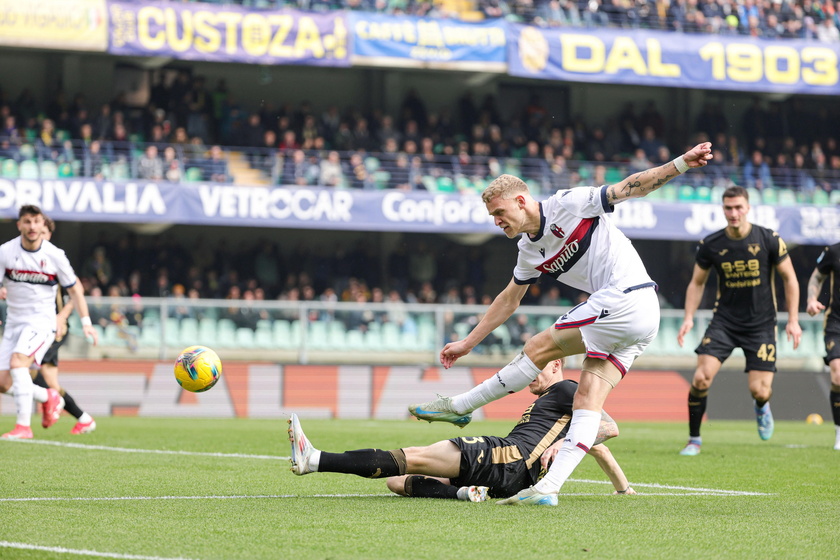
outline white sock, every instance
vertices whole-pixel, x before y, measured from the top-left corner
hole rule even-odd
[[[525,388],[538,376],[541,371],[523,351],[516,358],[494,375],[467,392],[452,397],[453,408],[460,414],[465,414],[503,397],[508,394],[512,394]]]
[[[33,399],[39,403],[43,403],[48,400],[48,396],[47,389],[39,386],[33,383]]]
[[[596,438],[601,419],[601,412],[579,409],[574,411],[570,427],[561,449],[555,457],[546,476],[533,487],[538,491],[546,494],[557,493],[594,443]]]
[[[308,467],[313,472],[317,472],[318,470],[320,460],[321,452],[320,450],[314,450],[310,457]]]
[[[78,421],[84,424],[90,423],[93,419],[88,413],[84,412],[83,413],[79,418]]]
[[[16,405],[17,413],[17,417],[16,424],[24,426],[31,426],[33,391],[34,386],[28,368],[14,368],[10,370],[13,383],[11,390],[9,392],[13,394]]]

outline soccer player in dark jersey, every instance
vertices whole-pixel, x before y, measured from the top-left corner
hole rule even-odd
[[[699,357],[688,398],[690,440],[680,455],[699,455],[701,446],[700,426],[706,409],[708,391],[722,364],[736,347],[741,347],[745,355],[749,389],[754,399],[759,435],[762,440],[769,440],[773,433],[774,425],[769,405],[777,357],[775,273],[779,273],[783,281],[788,317],[786,332],[788,340],[792,340],[795,348],[799,346],[802,331],[798,319],[799,285],[785,243],[775,231],[748,222],[747,217],[750,208],[747,190],[735,185],[725,190],[722,197],[727,226],[703,239],[698,246],[693,274],[687,289],[684,320],[678,333],[678,342],[682,347],[686,335],[694,325],[693,317],[699,306],[711,268],[715,269],[718,279],[718,288],[713,317],[696,351]]]
[[[56,298],[57,326],[55,340],[47,351],[38,370],[34,372],[33,382],[37,386],[54,389],[59,392],[65,401],[64,410],[73,416],[77,421],[70,433],[76,435],[93,432],[96,428],[96,422],[91,416],[80,408],[73,397],[60,386],[58,379],[58,350],[65,341],[68,328],[67,322],[73,308],[73,302],[71,298],[65,303],[65,290],[59,285]],[[43,239],[50,241],[55,228],[55,222],[50,218],[45,216]]]
[[[487,497],[506,498],[534,484],[558,451],[568,430],[577,383],[563,379],[561,359],[549,363],[529,386],[529,390],[539,398],[524,411],[518,423],[506,437],[487,436],[454,438],[423,447],[408,447],[396,450],[363,449],[336,454],[319,451],[313,447],[304,434],[296,414],[290,419],[289,436],[292,443],[292,471],[299,475],[315,472],[331,472],[353,474],[368,478],[387,478],[388,489],[403,496],[484,501]],[[616,423],[604,412],[596,443],[589,451],[614,484],[616,494],[635,494],[624,474],[607,447],[600,443],[619,434]],[[550,494],[543,498],[557,505],[557,494]]]
[[[834,450],[840,451],[840,276],[840,242],[825,248],[818,258],[816,266],[809,280],[807,291],[807,314],[814,316],[826,309],[824,324],[824,339],[826,354],[824,361],[829,366],[831,382],[830,400],[836,434],[835,439]],[[818,300],[823,283],[826,278],[830,278],[830,294],[827,308]]]

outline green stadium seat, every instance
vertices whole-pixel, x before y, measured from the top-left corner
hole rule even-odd
[[[390,180],[391,176],[390,172],[382,170],[379,170],[372,173],[374,184],[377,189],[386,189]]]
[[[270,322],[266,321],[259,321],[256,329],[254,333],[254,343],[257,348],[266,349],[274,348],[274,342],[273,331]],[[268,325],[262,324],[264,323],[268,323]]]
[[[402,347],[402,339],[400,333],[399,328],[396,324],[389,322],[382,324],[381,333],[381,346],[384,350],[399,351]]]
[[[712,199],[712,191],[709,187],[705,186],[699,186],[695,188],[695,200],[698,202],[710,202]]]
[[[0,169],[0,175],[4,178],[15,179],[19,177],[19,170],[18,165],[16,161],[12,159],[6,159],[2,161],[2,166]]]
[[[184,176],[184,181],[189,182],[198,182],[202,181],[203,175],[201,169],[196,167],[190,167],[186,169]]]
[[[451,193],[455,192],[455,184],[453,180],[449,177],[442,176],[437,179],[437,191],[443,193]]]
[[[149,321],[144,318],[144,323],[138,338],[138,345],[142,348],[156,348],[160,347],[162,339],[160,328],[160,323],[156,321]]]
[[[32,160],[24,160],[20,162],[19,169],[19,178],[24,179],[39,179],[40,175],[38,165],[36,161]]]
[[[625,178],[625,174],[621,169],[617,167],[610,166],[606,168],[605,179],[606,184],[610,185],[615,184],[619,182]]]
[[[677,202],[678,200],[679,190],[677,186],[671,185],[666,185],[654,192],[660,192],[663,201],[668,202]]]
[[[348,351],[353,351],[358,352],[367,351],[368,347],[365,340],[365,334],[355,328],[346,332],[346,346]]]
[[[221,318],[216,321],[217,331],[217,345],[221,347],[230,347],[237,339],[237,328],[235,324],[232,320],[225,318]]]
[[[778,206],[796,206],[797,204],[796,194],[793,190],[785,188],[787,189],[780,189],[778,192]]]
[[[163,323],[164,329],[163,336],[167,346],[181,346],[180,329],[180,325],[178,319],[172,318],[166,318]]]
[[[840,189],[836,189],[838,190],[834,190],[829,193],[829,203],[832,205],[840,205]]]
[[[39,174],[41,179],[54,179],[58,178],[58,167],[55,162],[49,160],[45,160],[40,163],[39,168]]]
[[[76,172],[73,167],[70,163],[65,162],[58,166],[57,175],[58,178],[71,178],[76,176]],[[42,168],[42,177],[44,172]]]
[[[379,170],[381,166],[381,162],[377,157],[373,156],[369,156],[364,159],[364,163],[365,167],[368,171],[368,172],[373,173]]]
[[[288,320],[279,319],[274,321],[272,328],[274,344],[279,348],[288,349],[293,347],[290,323]]]
[[[765,204],[773,205],[777,205],[779,201],[779,190],[773,187],[766,187],[762,190],[761,195],[762,199]]]
[[[235,335],[235,343],[237,348],[250,349],[255,348],[256,346],[254,335],[254,331],[252,329],[245,327],[236,328]]]
[[[346,350],[346,329],[344,325],[341,321],[333,320],[328,323],[327,332],[329,347],[332,350]]]
[[[131,177],[130,171],[127,163],[119,161],[111,164],[110,169],[110,178],[116,180],[123,180],[130,179]]]
[[[199,335],[199,324],[198,319],[187,317],[180,320],[179,335],[180,345],[185,347],[195,345],[199,345],[203,344],[202,340]]]
[[[695,190],[692,186],[688,185],[680,185],[678,188],[678,202],[694,202],[696,199]]]
[[[757,205],[763,203],[763,197],[761,191],[753,187],[749,187],[751,188],[747,188],[749,199],[751,205]]]
[[[321,350],[325,350],[330,348],[327,331],[327,323],[324,321],[311,321],[308,325],[308,330],[306,343],[309,348]]]
[[[426,187],[427,191],[432,192],[432,193],[437,191],[437,183],[434,177],[425,174],[422,178],[423,185]]]

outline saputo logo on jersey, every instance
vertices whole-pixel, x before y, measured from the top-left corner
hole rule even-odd
[[[57,280],[56,275],[37,271],[31,271],[8,269],[5,270],[5,277],[13,281],[32,284],[47,285],[52,286],[57,284]]]
[[[598,222],[598,218],[583,219],[573,232],[569,235],[566,242],[558,253],[535,268],[541,272],[555,277],[570,270],[585,253],[591,242],[591,237],[597,226]]]

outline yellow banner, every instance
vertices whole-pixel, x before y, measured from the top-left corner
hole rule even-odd
[[[8,46],[70,50],[97,51],[104,52],[107,47],[107,25],[105,0],[0,0],[0,45]]]

